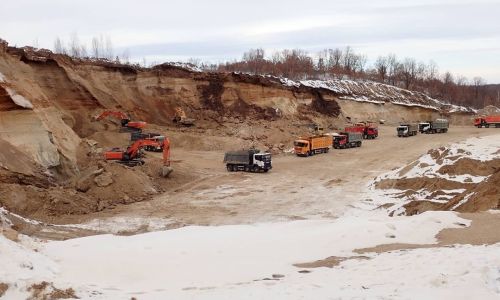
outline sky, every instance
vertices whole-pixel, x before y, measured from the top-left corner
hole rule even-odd
[[[500,0],[416,0],[412,1],[396,0],[347,1],[329,0],[255,0],[249,1],[227,0],[185,0],[181,1],[155,0],[44,0],[0,0],[0,37],[17,46],[31,45],[52,49],[57,36],[67,43],[71,36],[76,34],[81,42],[90,45],[91,37],[103,35],[111,38],[116,54],[121,55],[127,48],[133,61],[142,61],[144,57],[147,62],[182,61],[197,58],[203,61],[218,62],[241,58],[244,51],[253,48],[263,48],[269,54],[276,50],[298,48],[314,53],[323,49],[350,46],[360,53],[367,55],[369,62],[373,62],[378,56],[393,53],[401,58],[412,57],[424,62],[432,60],[437,63],[441,72],[447,71],[470,78],[481,75],[488,83],[500,83]]]

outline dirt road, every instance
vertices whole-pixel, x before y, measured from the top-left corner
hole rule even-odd
[[[172,227],[187,225],[217,225],[320,218],[335,218],[354,202],[364,195],[366,184],[378,174],[401,166],[412,161],[432,148],[440,147],[452,142],[456,142],[475,136],[485,136],[497,133],[494,129],[479,129],[472,127],[452,127],[448,134],[427,135],[405,138],[396,138],[394,128],[383,126],[380,130],[380,137],[375,140],[366,140],[361,148],[338,150],[332,150],[328,153],[305,158],[289,154],[277,156],[273,159],[273,170],[266,174],[240,173],[228,173],[222,162],[223,152],[184,151],[178,150],[173,153],[176,172],[196,172],[196,179],[150,201],[136,203],[86,216],[81,221],[86,222],[97,219],[120,218],[142,218],[165,223]]]

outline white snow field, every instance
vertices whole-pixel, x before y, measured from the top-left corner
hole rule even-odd
[[[172,230],[159,231],[129,236],[101,235],[62,241],[41,241],[23,236],[20,243],[13,242],[0,235],[0,282],[10,284],[4,299],[20,299],[29,297],[28,286],[46,280],[59,289],[74,288],[77,296],[83,299],[235,299],[500,299],[500,244],[485,246],[461,245],[375,253],[358,254],[353,250],[391,243],[420,244],[437,244],[435,235],[445,228],[458,228],[470,225],[470,221],[460,218],[455,212],[428,212],[413,216],[401,216],[389,217],[387,209],[379,208],[382,204],[395,201],[381,193],[375,193],[368,183],[358,201],[338,219],[307,220],[241,225],[211,226],[190,226]],[[482,138],[451,146],[452,150],[466,147],[472,157],[488,160],[494,152]],[[333,267],[303,268],[294,265],[322,260],[332,256],[350,258]],[[328,191],[314,196],[331,197]],[[405,175],[420,174],[418,169]],[[396,171],[381,177],[395,176]]]

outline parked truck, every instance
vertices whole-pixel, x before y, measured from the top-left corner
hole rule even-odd
[[[254,149],[247,150],[233,151],[226,152],[224,158],[224,162],[228,171],[233,172],[237,171],[256,172],[268,172],[272,167],[271,154],[266,152],[260,152],[260,150]]]
[[[494,127],[499,128],[500,126],[500,115],[495,115],[497,116],[483,116],[475,119],[474,122],[474,126],[478,127],[479,128],[486,127],[484,128]]]
[[[378,125],[374,123],[366,122],[359,122],[352,126],[346,126],[344,130],[346,132],[357,132],[362,134],[362,138],[365,139],[374,139],[378,137]]]
[[[341,149],[357,147],[361,147],[362,143],[363,136],[361,133],[357,132],[342,132],[335,135],[333,135],[333,147],[336,149]]]
[[[446,119],[435,119],[437,120],[424,122],[419,123],[419,132],[422,133],[430,134],[439,133],[445,133],[448,131],[449,125],[449,121]]]
[[[316,136],[304,137],[294,141],[294,151],[297,156],[311,156],[315,154],[323,153],[327,153],[332,145],[332,140],[331,136],[325,135],[314,135]]]
[[[403,123],[405,124],[400,124],[397,128],[397,133],[398,137],[406,137],[413,136],[417,135],[418,129],[418,125],[413,123]]]

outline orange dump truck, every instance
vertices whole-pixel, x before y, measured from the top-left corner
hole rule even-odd
[[[317,136],[304,137],[294,141],[294,150],[297,156],[310,156],[316,154],[323,153],[327,153],[332,145],[332,137],[325,135],[315,135]]]
[[[495,127],[500,127],[500,115],[495,115],[497,116],[485,116],[477,118],[474,121],[474,125],[479,128],[486,127],[484,128]]]

